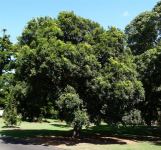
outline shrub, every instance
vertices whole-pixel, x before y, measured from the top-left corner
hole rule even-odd
[[[123,117],[122,120],[125,124],[126,125],[130,125],[135,126],[136,125],[140,125],[144,124],[144,122],[141,116],[141,111],[140,111],[136,109],[132,110]]]
[[[13,95],[13,91],[10,91],[12,92],[8,94],[7,99],[8,99],[7,102],[3,115],[4,122],[7,127],[12,126],[16,126],[20,124],[21,122],[21,115],[18,115],[17,110],[16,101],[14,99]]]
[[[76,92],[74,88],[70,86],[67,86],[64,91],[60,96],[57,102],[57,104],[59,112],[60,119],[64,120],[70,125],[73,127],[73,137],[78,137],[83,126],[88,126],[89,122],[88,116],[85,109],[83,107],[83,102],[79,97],[79,96]]]

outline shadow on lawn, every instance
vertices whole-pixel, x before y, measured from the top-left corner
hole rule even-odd
[[[30,144],[37,145],[42,144],[47,146],[50,145],[59,145],[63,144],[68,145],[75,145],[80,143],[101,144],[127,144],[126,140],[137,141],[149,141],[157,145],[161,145],[161,128],[153,127],[133,127],[135,128],[130,127],[124,128],[126,127],[121,127],[119,128],[115,127],[111,127],[104,125],[100,125],[102,126],[96,126],[82,131],[79,139],[75,139],[71,138],[72,132],[72,131],[51,130],[30,130],[14,129],[4,130],[0,131],[1,138],[5,143],[18,144]],[[57,126],[65,128],[67,126],[64,126],[56,124],[56,126]]]
[[[88,134],[94,134],[106,137],[107,136],[115,137],[129,140],[136,141],[147,141],[152,143],[156,145],[161,145],[161,128],[159,127],[151,127],[145,126],[127,127],[110,127],[106,125],[102,125],[100,126],[95,126],[89,129],[90,130],[86,130],[83,132],[88,132]]]
[[[30,144],[37,145],[47,145],[45,146],[52,145],[57,146],[62,144],[69,145],[75,145],[81,143],[100,144],[127,144],[127,143],[121,140],[117,139],[109,138],[98,136],[81,136],[81,138],[74,139],[70,136],[72,132],[70,131],[66,131],[48,130],[2,130],[4,131],[0,131],[1,137],[2,135],[1,140],[3,140],[4,143],[17,144],[22,144],[26,145]]]
[[[61,124],[50,124],[53,126],[63,128],[69,128],[70,126],[69,125]]]

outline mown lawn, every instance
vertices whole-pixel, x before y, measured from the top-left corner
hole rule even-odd
[[[110,127],[106,125],[94,126],[82,131],[80,139],[73,139],[70,137],[72,132],[70,127],[63,122],[56,120],[47,120],[47,122],[40,123],[36,123],[22,122],[19,128],[4,128],[3,120],[0,118],[0,135],[4,142],[8,143],[8,141],[15,143],[24,143],[31,144],[35,144],[52,145],[69,150],[126,150],[161,150],[161,128],[155,127],[146,127],[142,126],[138,127],[118,127],[120,128],[114,127]],[[12,140],[8,140],[8,138],[12,138]]]

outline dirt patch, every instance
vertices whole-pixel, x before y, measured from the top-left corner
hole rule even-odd
[[[52,136],[54,137],[42,137],[32,138],[32,140],[34,143],[37,143],[45,145],[49,145],[60,146],[62,145],[71,146],[85,144],[103,145],[116,144],[122,145],[129,144],[136,144],[137,142],[138,141],[126,139],[114,137],[91,137],[78,139],[74,139],[70,137],[58,137]],[[31,139],[29,139],[30,140],[31,142]]]
[[[27,138],[24,139],[20,138],[7,138],[3,137],[2,139],[5,143],[16,144],[21,144],[26,145],[30,144],[34,145],[53,146],[59,148],[57,149],[72,150],[105,150],[110,149],[111,146],[118,146],[118,147],[122,145],[123,146],[135,146],[140,143],[140,141],[127,139],[126,138],[118,137],[111,137],[107,136],[100,137],[97,136],[85,137],[78,139],[74,139],[70,137],[56,136],[45,136],[47,137],[41,136],[43,137]]]
[[[67,150],[88,150],[90,149],[95,150],[106,149],[107,147],[108,146],[113,144],[116,145],[126,145],[137,144],[138,142],[134,140],[125,139],[121,138],[113,137],[97,137],[97,136],[79,139],[75,139],[68,137],[56,137],[52,136],[54,137],[45,137],[32,139],[33,142],[45,145],[56,146],[58,148],[64,149]]]
[[[107,149],[108,146],[113,145],[126,145],[137,144],[137,141],[133,140],[126,139],[117,137],[103,137],[99,136],[83,137],[78,139],[70,138],[72,137],[54,136],[45,136],[47,137],[41,136],[43,137],[28,138],[30,137],[26,138],[22,139],[23,138],[8,138],[3,137],[2,139],[5,143],[16,144],[22,144],[26,145],[30,144],[37,145],[51,146],[55,146],[58,148],[60,148],[68,150],[87,150],[91,149],[94,150]]]
[[[135,144],[139,142],[136,142],[138,141],[125,139],[113,137],[107,137],[109,138],[117,140],[119,140],[126,143],[127,144]]]
[[[122,144],[120,145],[129,144],[127,145],[137,144],[138,142],[136,141],[124,139],[113,137],[104,137],[102,142],[101,142],[97,139],[98,140],[94,139],[91,139],[92,142],[87,141],[89,140],[83,142],[83,141],[74,145],[62,144],[56,146],[59,148],[60,148],[68,150],[87,150],[91,149],[94,150],[107,149],[107,145],[108,146],[112,144],[120,144],[118,145]]]

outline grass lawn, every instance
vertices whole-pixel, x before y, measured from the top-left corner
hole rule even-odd
[[[56,120],[48,120],[48,122],[36,123],[22,122],[19,128],[4,128],[3,120],[0,117],[0,135],[4,141],[4,142],[8,143],[8,137],[11,137],[13,143],[23,143],[24,141],[28,144],[35,144],[52,145],[69,150],[161,150],[161,128],[153,127],[134,127],[136,128],[128,127],[126,128],[122,127],[118,128],[114,127],[110,127],[106,125],[102,125],[95,127],[90,127],[89,129],[83,130],[80,139],[73,139],[70,137],[71,133],[71,128],[64,123]]]

